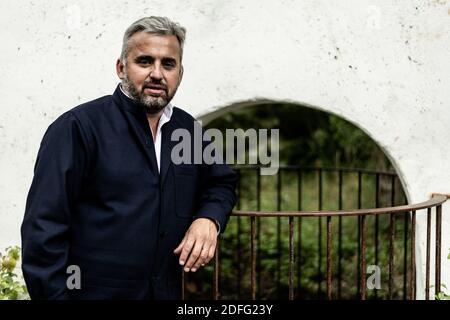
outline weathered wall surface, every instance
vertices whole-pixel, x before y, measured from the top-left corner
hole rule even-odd
[[[448,142],[448,128],[450,121],[450,3],[440,0],[394,1],[256,1],[128,1],[124,3],[115,1],[7,1],[0,1],[0,29],[2,44],[0,71],[0,143],[2,150],[0,162],[0,248],[20,243],[19,230],[36,155],[44,131],[56,117],[71,107],[99,96],[112,93],[118,80],[114,70],[115,60],[119,55],[123,31],[135,19],[148,15],[166,15],[186,26],[188,30],[184,61],[185,71],[183,82],[173,102],[198,117],[238,102],[261,99],[302,103],[337,114],[359,126],[381,145],[396,166],[411,202],[426,200],[431,192],[450,192],[450,146]],[[450,205],[445,205],[443,212],[443,282],[450,285],[450,264],[446,257],[450,243]],[[418,216],[418,243],[424,248],[424,220]],[[424,261],[423,250],[419,250],[418,279],[421,284]]]

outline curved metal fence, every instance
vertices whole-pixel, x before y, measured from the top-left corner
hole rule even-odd
[[[267,298],[284,299],[322,298],[329,299],[355,298],[364,299],[416,299],[416,214],[425,213],[427,230],[425,296],[428,300],[430,296],[431,246],[432,216],[435,224],[434,249],[434,289],[437,294],[441,289],[441,246],[442,204],[448,196],[435,194],[427,201],[417,204],[407,205],[404,193],[395,173],[360,169],[338,168],[307,168],[295,166],[282,166],[275,177],[262,177],[257,166],[241,166],[236,169],[240,177],[238,188],[238,204],[232,213],[227,231],[220,237],[213,267],[198,277],[197,288],[203,285],[206,289],[205,296],[189,294],[189,284],[195,284],[195,279],[191,280],[192,275],[183,274],[183,286],[184,298],[202,298],[227,299],[263,299]],[[367,278],[367,268],[369,262],[376,266],[387,263],[388,278],[386,294],[380,297],[377,290],[372,290],[368,297]],[[204,276],[213,276],[211,287],[204,286]],[[261,250],[264,240],[272,246],[264,254]],[[269,184],[262,179],[271,179],[273,184],[271,193]],[[311,283],[316,286],[316,295],[312,295]],[[355,275],[349,281],[347,274]],[[271,218],[271,224],[263,224]],[[311,235],[318,237],[313,242]],[[311,264],[308,270],[305,261]],[[264,270],[264,263],[270,267]],[[269,205],[273,210],[266,210]]]

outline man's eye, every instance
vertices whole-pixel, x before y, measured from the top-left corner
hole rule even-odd
[[[175,66],[175,64],[170,62],[166,63],[164,63],[164,67],[168,69],[174,68]]]

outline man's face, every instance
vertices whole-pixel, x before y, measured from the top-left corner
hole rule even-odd
[[[172,99],[181,81],[182,75],[182,68],[180,56],[180,45],[175,35],[159,35],[142,32],[137,32],[129,39],[127,59],[125,66],[119,59],[116,65],[117,73],[122,82],[123,86],[132,97],[145,105],[148,113],[155,114],[162,110]]]

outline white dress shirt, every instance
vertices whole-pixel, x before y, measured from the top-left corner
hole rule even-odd
[[[156,136],[153,132],[153,130],[150,125],[151,132],[152,130],[152,135],[154,138],[154,145],[156,156],[158,168],[158,171],[160,171],[160,166],[161,144],[161,135],[162,135],[161,131],[162,125],[169,121],[172,115],[173,109],[173,107],[169,102],[164,108],[160,118],[158,124],[156,132]],[[122,85],[119,86],[122,92],[129,98],[133,100],[134,100],[122,87]]]

